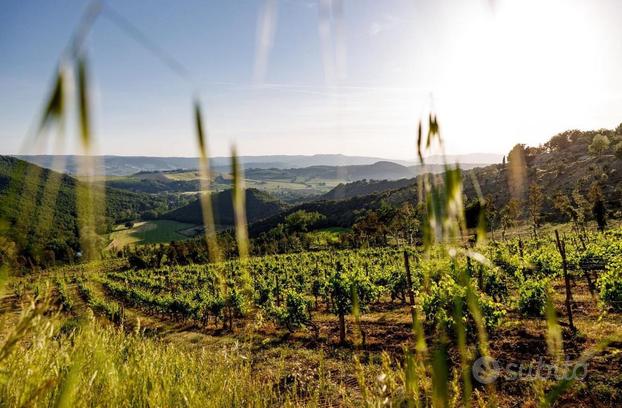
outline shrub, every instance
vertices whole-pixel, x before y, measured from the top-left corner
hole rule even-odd
[[[525,316],[542,316],[544,313],[547,297],[547,293],[548,281],[545,279],[529,279],[524,281],[519,288],[519,298],[518,309],[521,314]]]
[[[342,271],[341,265],[337,265],[337,271],[331,278],[329,283],[330,291],[332,298],[332,312],[338,316],[339,320],[340,343],[345,343],[345,334],[346,330],[345,325],[345,315],[350,313],[352,307],[351,286],[351,281]]]
[[[57,278],[56,281],[57,290],[58,292],[59,302],[64,311],[71,311],[74,306],[73,301],[71,297],[68,292],[67,285],[63,279]]]
[[[606,135],[597,134],[593,139],[592,143],[589,145],[588,150],[591,154],[599,155],[606,151],[609,147],[610,142]]]
[[[318,298],[321,296],[326,296],[328,288],[328,282],[322,277],[316,277],[316,278],[312,283],[311,291],[315,299],[315,304],[316,310],[318,307]]]
[[[589,246],[586,251],[585,251],[580,255],[578,260],[578,264],[582,269],[587,270],[597,269],[600,270],[605,269],[606,259],[602,255],[595,251],[593,246]]]
[[[235,288],[231,290],[227,298],[226,305],[232,315],[236,317],[244,317],[248,310],[248,306],[244,297],[240,291]]]
[[[600,297],[602,301],[616,311],[622,311],[622,257],[618,256],[611,261],[607,268],[606,272],[601,275],[598,280],[597,283],[600,289]]]
[[[493,255],[493,263],[504,271],[508,275],[516,276],[520,272],[522,268],[522,264],[518,251],[511,253],[506,247],[505,249],[497,248]]]
[[[285,294],[285,305],[274,310],[274,315],[276,320],[279,325],[284,326],[292,333],[296,328],[309,324],[310,320],[309,307],[309,303],[305,297],[301,294],[292,290],[287,290]]]
[[[345,320],[345,316],[351,312],[353,307],[353,295],[357,294],[359,305],[359,311],[366,310],[367,305],[377,300],[380,293],[379,289],[360,269],[352,269],[345,272],[341,263],[336,264],[336,273],[329,279],[328,287],[332,300],[332,312],[339,317],[339,323],[340,343],[344,343],[346,333]]]
[[[261,282],[256,282],[255,287],[256,285],[255,292],[255,297],[254,301],[257,306],[265,308],[269,308],[273,302],[273,293],[274,288],[265,281],[259,281]]]
[[[147,262],[139,256],[133,254],[128,257],[128,263],[130,267],[131,268],[137,270],[142,269],[146,269],[148,266]]]
[[[390,291],[392,301],[398,298],[405,303],[406,299],[406,295],[408,288],[406,276],[404,271],[399,270],[394,270],[391,275],[388,284]]]
[[[442,325],[446,330],[454,331],[456,327],[455,312],[456,302],[462,302],[462,319],[469,334],[474,334],[476,329],[476,324],[468,306],[468,292],[466,287],[457,283],[451,275],[445,274],[437,281],[431,282],[430,291],[422,291],[418,296],[422,298],[422,308],[428,324],[436,323]],[[484,325],[487,329],[493,329],[497,327],[505,314],[501,304],[494,302],[489,296],[478,291],[474,281],[471,283],[477,303],[481,311]]]
[[[542,248],[541,250],[535,251],[526,256],[526,259],[529,265],[534,268],[535,272],[546,277],[554,277],[562,271],[562,259],[558,252],[550,248]],[[529,274],[529,269],[523,270]]]
[[[208,304],[208,307],[209,313],[217,319],[222,317],[222,313],[225,306],[225,300],[220,296],[216,296],[211,298]]]
[[[483,288],[481,288],[486,294],[490,296],[496,301],[504,300],[508,295],[508,279],[506,273],[499,268],[487,268],[483,270]]]

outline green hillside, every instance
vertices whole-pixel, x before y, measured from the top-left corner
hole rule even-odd
[[[521,173],[523,177],[519,186],[513,182],[512,159],[504,164],[496,164],[463,171],[463,190],[465,203],[473,203],[479,197],[473,181],[498,212],[514,197],[519,205],[517,217],[525,219],[529,216],[526,204],[530,186],[534,184],[539,186],[543,194],[541,212],[543,221],[568,221],[568,216],[556,209],[556,198],[560,193],[566,196],[588,197],[595,185],[602,193],[609,217],[620,217],[622,209],[622,159],[619,153],[622,136],[622,126],[614,130],[583,131],[571,130],[556,135],[543,145],[536,148],[518,144],[515,148],[522,158]],[[268,231],[284,221],[285,217],[291,213],[300,210],[319,212],[326,217],[319,227],[351,227],[358,215],[369,210],[377,210],[383,203],[396,207],[406,202],[417,204],[419,194],[418,185],[420,177],[397,182],[357,182],[339,186],[324,196],[323,200],[295,206],[280,214],[252,225],[250,230],[253,235]],[[607,147],[597,152],[591,147],[596,135],[606,136],[609,141]]]
[[[375,179],[391,179],[413,177],[413,171],[408,167],[394,163],[385,161],[381,161],[376,163],[368,165],[336,166],[313,166],[301,168],[279,169],[248,169],[246,172],[246,177],[258,180],[287,179],[298,180],[313,179],[340,180],[357,180],[370,178]]]
[[[246,189],[246,215],[249,224],[278,214],[283,208],[282,204],[267,193],[254,189]],[[220,226],[230,226],[234,224],[234,217],[232,201],[232,189],[212,194],[215,223]],[[203,224],[202,214],[200,201],[196,200],[188,205],[166,213],[161,216],[162,219],[167,219],[190,224]]]
[[[71,260],[80,249],[76,205],[76,192],[86,189],[86,185],[69,176],[51,171],[12,157],[0,156],[0,217],[6,238],[16,243],[16,249],[24,263],[32,262],[36,264],[46,261]],[[166,211],[169,205],[166,197],[156,197],[108,188],[93,188],[92,192],[97,206],[96,233],[102,234],[110,231],[115,224],[153,214]]]
[[[349,183],[341,183],[325,194],[319,197],[319,200],[340,200],[349,199],[354,197],[384,192],[398,189],[412,185],[417,181],[413,178],[408,179],[390,180],[362,180]]]
[[[106,180],[106,185],[113,188],[135,192],[151,193],[174,192],[194,192],[200,190],[200,180],[197,178],[189,180],[181,180],[169,177],[168,173],[162,172],[147,173],[146,171],[129,176],[123,177],[116,177]]]
[[[174,241],[186,240],[194,237],[192,225],[169,220],[153,220],[135,223],[130,227],[123,225],[119,225],[110,235],[110,242],[107,248],[112,249],[120,249],[127,245],[138,244],[167,243]]]
[[[397,180],[414,177],[424,172],[438,173],[443,171],[444,166],[440,164],[431,164],[425,167],[418,165],[406,166],[388,161],[379,161],[373,164],[359,165],[335,166],[311,166],[307,167],[283,169],[275,168],[268,169],[258,168],[250,168],[245,171],[245,176],[250,179],[257,180],[290,180],[293,182],[303,182],[311,180],[334,180],[347,182],[348,181],[371,180]],[[482,165],[469,163],[461,165],[464,168],[469,169]]]

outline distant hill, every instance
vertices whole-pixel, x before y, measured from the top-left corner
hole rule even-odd
[[[279,179],[308,180],[314,179],[335,180],[348,180],[352,181],[366,179],[395,179],[412,177],[415,170],[399,164],[387,161],[380,161],[372,164],[362,165],[336,166],[314,166],[298,168],[279,169],[275,168],[267,169],[258,169],[252,168],[245,171],[245,177],[249,179],[258,180],[275,180]]]
[[[246,212],[247,220],[249,224],[275,215],[282,211],[284,207],[280,202],[267,193],[254,189],[246,189]],[[234,214],[232,200],[232,189],[212,194],[215,223],[220,226],[230,226],[234,225]],[[164,214],[160,218],[195,224],[203,224],[202,212],[200,202],[198,199],[185,206]]]
[[[41,256],[42,251],[48,250],[54,252],[57,259],[66,259],[69,247],[74,252],[79,251],[78,227],[76,205],[76,195],[78,190],[87,188],[85,184],[67,175],[63,175],[8,156],[0,156],[0,220],[6,223],[8,237],[17,243],[19,252],[28,257],[36,258]],[[115,223],[138,218],[149,211],[164,211],[168,206],[166,199],[107,188],[92,190],[95,195],[94,202],[102,208],[102,218],[96,220],[97,232],[104,233]],[[53,179],[58,180],[58,192],[54,201],[46,204],[44,191]]]
[[[150,193],[152,194],[166,192],[192,192],[200,190],[200,179],[186,180],[177,180],[166,177],[166,173],[162,172],[150,173],[141,172],[134,175],[124,177],[112,178],[105,181],[106,185],[113,188],[135,192]]]
[[[100,164],[96,170],[96,175],[125,176],[145,171],[162,171],[180,169],[198,169],[198,157],[156,157],[134,156],[107,156],[100,156]],[[380,158],[349,156],[336,154],[334,155],[279,155],[257,156],[240,156],[239,161],[246,168],[294,168],[321,165],[333,166],[370,164],[384,160]],[[55,157],[51,155],[24,155],[17,157],[45,168],[51,168]],[[216,172],[228,172],[231,161],[230,157],[212,157],[209,162]],[[65,157],[66,173],[77,176],[79,171],[78,156],[70,155]]]
[[[372,164],[362,165],[338,166],[313,166],[301,168],[277,169],[278,168],[264,169],[249,169],[245,171],[245,177],[249,179],[258,180],[278,180],[289,179],[301,181],[317,179],[332,180],[357,181],[362,180],[396,180],[415,177],[424,171],[435,173],[442,172],[444,168],[443,165],[437,164],[426,165],[425,167],[420,165],[404,166],[390,161],[380,161]],[[468,169],[479,166],[478,164],[467,163],[461,167]]]
[[[353,182],[349,183],[341,183],[328,192],[318,197],[318,200],[341,200],[369,194],[380,193],[405,187],[416,183],[416,176],[424,172],[436,174],[444,172],[445,167],[441,164],[426,164],[425,166],[417,165],[407,167],[410,177],[406,178],[389,177],[391,174],[383,173],[376,173],[376,177],[370,177],[360,178]],[[480,167],[480,164],[466,163],[459,166],[464,170]]]
[[[444,167],[438,164],[406,166],[387,161],[381,161],[367,165],[333,166],[316,166],[283,169],[273,168],[264,169],[254,168],[245,170],[245,177],[249,187],[268,192],[287,202],[301,202],[319,197],[329,199],[342,199],[357,195],[383,191],[408,184],[403,181],[396,184],[371,182],[361,191],[357,188],[342,187],[345,183],[363,180],[403,180],[413,178],[424,170],[433,173],[442,172]],[[127,176],[107,176],[105,182],[108,187],[135,192],[152,194],[165,193],[198,192],[200,188],[199,175],[197,170],[176,169],[163,171],[143,171]],[[220,191],[230,188],[230,174],[213,172],[211,182],[212,190]],[[321,196],[339,183],[341,184],[331,195]],[[478,164],[464,164],[463,168],[472,168]],[[361,188],[363,183],[356,186]]]
[[[185,169],[198,167],[198,158],[170,157],[152,157],[130,156],[99,156],[95,170],[95,174],[99,175],[118,176],[122,176],[131,175],[143,171],[172,170],[183,168]],[[21,159],[45,168],[52,168],[55,158],[53,155],[22,155],[17,157]],[[70,175],[79,176],[79,156],[72,155],[64,156],[65,168],[65,172]]]
[[[389,160],[377,157],[350,156],[339,154],[318,154],[316,155],[277,155],[255,156],[240,156],[239,159],[244,168],[267,169],[273,168],[280,169],[286,169],[316,166],[345,166],[368,165],[384,161],[407,166],[417,165],[417,161]],[[106,155],[99,157],[99,164],[96,170],[96,175],[121,176],[131,175],[145,171],[163,171],[179,169],[198,169],[198,157],[157,157],[135,156],[116,156]],[[493,159],[497,163],[502,159],[495,160],[494,155],[474,154],[453,157],[463,163],[489,164]],[[23,155],[16,157],[45,168],[51,168],[55,157],[51,155]],[[211,165],[216,172],[228,173],[231,160],[229,157],[215,157],[210,159]],[[78,156],[70,155],[64,157],[66,164],[65,172],[71,175],[79,175]],[[443,163],[431,156],[428,163],[433,164]]]
[[[526,200],[528,186],[535,182],[541,187],[545,195],[542,211],[543,220],[558,221],[563,217],[554,209],[553,198],[558,191],[569,195],[578,186],[580,194],[586,196],[593,182],[597,182],[602,189],[609,215],[622,215],[622,160],[614,155],[614,149],[622,143],[622,125],[616,130],[582,131],[574,130],[561,133],[542,146],[534,147],[523,146],[525,154],[525,177],[522,184],[521,199]],[[275,216],[252,225],[250,229],[252,236],[267,231],[283,221],[287,215],[297,210],[316,211],[324,215],[321,227],[337,226],[342,227],[350,227],[359,212],[379,208],[383,201],[396,206],[406,202],[417,204],[419,177],[413,179],[388,182],[358,182],[339,186],[324,196],[322,200],[303,204],[290,208]],[[492,200],[496,208],[501,209],[511,198],[510,190],[517,186],[510,186],[510,164],[495,164],[463,172],[463,189],[466,204],[478,198],[472,179],[477,179],[482,194]],[[608,136],[610,143],[608,148],[598,154],[591,153],[589,147],[596,134]],[[523,218],[527,216],[524,200],[521,209]],[[367,195],[360,195],[372,191]]]
[[[342,183],[335,187],[327,193],[317,198],[318,201],[332,201],[348,199],[355,197],[367,195],[389,191],[398,189],[412,185],[416,183],[416,178],[407,178],[409,179],[389,180],[362,180],[349,183]]]

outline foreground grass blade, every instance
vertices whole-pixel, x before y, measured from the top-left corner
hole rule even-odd
[[[235,233],[238,250],[238,255],[240,260],[241,284],[242,289],[246,296],[251,297],[253,291],[252,282],[247,263],[249,255],[249,243],[247,226],[244,181],[241,168],[235,147],[232,149],[231,158],[232,162],[231,167],[233,178],[233,188],[232,195],[235,226]]]
[[[56,405],[57,408],[70,408],[75,406],[75,400],[78,389],[83,363],[83,355],[78,349],[78,353],[74,353],[72,361],[68,371],[67,372],[60,387],[60,391]]]
[[[57,76],[54,85],[53,89],[49,97],[40,122],[39,129],[39,133],[52,124],[61,120],[64,114],[65,100],[66,99],[65,94],[66,70],[61,66],[58,70]]]
[[[4,290],[8,279],[8,274],[9,270],[8,265],[4,264],[5,265],[0,265],[0,297],[4,294]]]
[[[99,212],[104,202],[96,203],[96,196],[103,198],[104,189],[100,186],[96,186],[94,182],[95,170],[95,158],[91,155],[92,138],[90,113],[91,111],[89,89],[90,85],[88,75],[87,61],[85,56],[82,54],[77,57],[75,64],[76,77],[76,88],[78,96],[78,124],[81,146],[85,154],[79,158],[79,163],[80,174],[84,175],[84,180],[76,189],[76,208],[78,216],[80,237],[80,241],[84,259],[91,260],[98,259],[100,255],[98,245],[99,238],[98,233],[97,220],[102,218]],[[101,189],[101,195],[96,194],[96,189]]]
[[[76,61],[77,81],[78,102],[79,112],[79,124],[80,136],[83,147],[87,152],[90,148],[91,144],[90,110],[90,102],[88,78],[87,65],[87,61],[85,56],[81,54]]]
[[[199,167],[201,180],[200,179],[201,187],[200,202],[201,204],[205,235],[205,239],[208,247],[208,255],[211,262],[216,262],[220,260],[220,251],[217,240],[212,203],[212,199],[210,191],[210,182],[211,172],[209,163],[209,159],[207,147],[207,142],[203,124],[200,103],[196,100],[194,104],[195,123],[197,140],[199,149],[200,159]]]
[[[441,339],[432,352],[432,388],[433,406],[436,408],[444,408],[449,406],[449,390],[448,386],[449,382],[448,365],[448,360],[446,339]],[[441,337],[446,336],[443,333]]]
[[[233,179],[233,190],[232,194],[235,224],[235,231],[239,254],[240,259],[246,259],[249,254],[249,244],[246,213],[245,192],[243,176],[235,146],[232,150],[231,157],[232,163],[231,167]]]

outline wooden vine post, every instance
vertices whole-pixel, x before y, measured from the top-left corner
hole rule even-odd
[[[591,278],[590,275],[586,269],[582,266],[581,265],[581,269],[586,280],[588,285],[588,288],[590,292],[592,299],[596,300],[596,289],[594,283]],[[575,237],[572,237],[575,248],[578,248]]]
[[[572,308],[571,305],[572,299],[572,295],[570,286],[570,282],[568,274],[565,242],[560,239],[559,234],[557,230],[555,230],[555,234],[557,246],[559,252],[562,258],[562,263],[565,285],[565,290],[566,294],[565,301],[566,309],[569,321],[569,326],[574,333],[576,329],[573,322]]]
[[[412,285],[412,276],[410,266],[408,251],[404,249],[404,257],[408,290],[409,301],[413,326],[415,328],[416,318],[415,304],[414,291]]]

